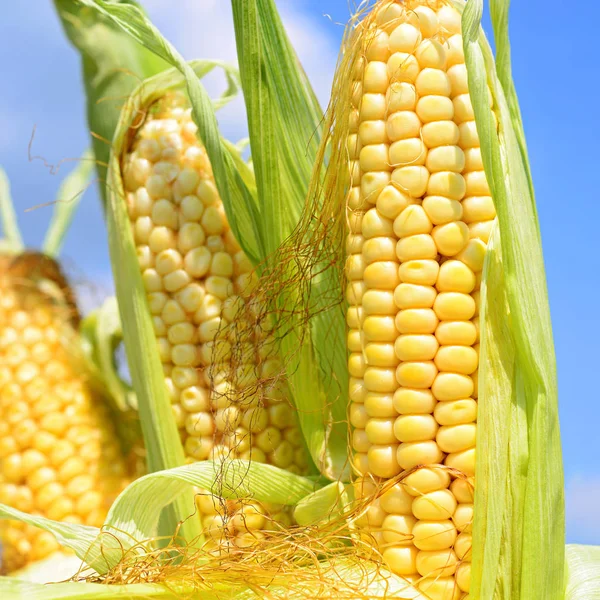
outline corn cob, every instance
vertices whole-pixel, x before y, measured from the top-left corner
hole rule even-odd
[[[484,172],[465,67],[459,13],[444,0],[406,0],[402,2],[379,2],[360,26],[361,56],[356,60],[347,143],[351,182],[348,200],[347,277],[348,337],[353,459],[358,497],[374,494],[379,485],[403,473],[407,475],[370,504],[360,522],[393,572],[406,578],[432,599],[458,599],[469,592],[477,404],[478,328],[479,289],[486,247],[496,214]]]
[[[104,401],[92,386],[78,358],[76,326],[78,318],[72,295],[56,263],[47,257],[33,253],[25,253],[15,258],[2,257],[0,268],[0,502],[26,512],[57,520],[100,527],[112,501],[125,485],[126,470],[119,443]],[[0,520],[0,540],[3,548],[2,571],[10,573],[34,561],[45,558],[60,548],[53,535],[16,521]]]
[[[186,98],[181,93],[169,93],[150,106],[144,122],[136,131],[122,168],[129,215],[167,387],[187,460],[193,462],[207,459],[240,458],[267,463],[299,473],[306,468],[306,456],[296,418],[285,396],[285,384],[278,381],[279,363],[272,355],[272,344],[268,326],[260,322],[249,298],[257,281],[252,265],[238,244],[228,224],[206,152],[199,142]],[[265,527],[266,508],[255,503],[226,502],[207,493],[199,493],[197,503],[203,524],[211,539],[229,538],[238,546],[245,545]],[[270,518],[288,525],[291,517],[280,507],[269,506]],[[233,327],[241,330],[256,321],[252,334],[237,338]]]

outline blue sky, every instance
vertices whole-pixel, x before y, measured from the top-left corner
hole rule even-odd
[[[597,367],[597,341],[600,337],[600,275],[596,216],[600,215],[598,204],[598,163],[600,71],[597,59],[597,24],[600,20],[600,3],[585,1],[585,9],[574,15],[567,0],[534,0],[512,3],[511,28],[514,76],[523,114],[539,209],[558,363],[561,423],[567,491],[568,541],[600,544],[600,468],[597,445],[600,416],[600,389],[589,376]],[[0,46],[3,92],[0,96],[0,163],[9,174],[22,228],[28,245],[40,244],[50,216],[51,208],[25,209],[54,200],[61,178],[73,165],[67,160],[79,157],[88,144],[78,57],[65,40],[49,0],[7,3],[0,24]],[[326,104],[344,23],[348,15],[348,0],[276,0],[289,32],[322,103]],[[211,58],[236,59],[228,1],[224,0],[148,0],[144,2],[159,29],[180,49],[186,58]],[[81,296],[87,305],[96,303],[111,290],[108,254],[97,192],[91,188],[85,195],[63,250],[69,271],[81,285]],[[221,124],[226,135],[235,140],[245,135],[243,107],[238,102],[221,113]],[[66,160],[55,175],[41,161],[28,159],[28,146],[35,127],[31,153],[54,165]],[[216,94],[221,81],[209,80],[209,88]],[[202,24],[212,23],[207,31]]]

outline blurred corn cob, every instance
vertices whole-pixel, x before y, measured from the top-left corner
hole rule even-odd
[[[286,398],[286,385],[278,379],[281,365],[273,355],[269,326],[260,320],[248,296],[253,293],[256,280],[253,268],[230,230],[205,150],[199,143],[186,99],[181,93],[169,93],[150,106],[143,124],[136,129],[123,165],[123,177],[128,209],[167,387],[186,456],[189,462],[207,459],[240,458],[267,463],[299,473],[306,468],[306,456],[293,408]],[[224,502],[208,494],[199,494],[197,502],[204,526],[212,537],[232,537],[237,545],[244,545],[266,525],[265,508],[255,503]],[[279,507],[270,506],[270,518],[285,524],[290,522],[288,514]]]
[[[101,391],[95,387],[86,370],[77,333],[79,317],[72,292],[55,261],[42,254],[27,252],[14,257],[3,256],[0,261],[0,502],[26,512],[56,520],[101,526],[110,504],[126,483],[127,471],[118,438]],[[15,521],[1,520],[0,539],[3,549],[2,570],[9,573],[37,560],[43,559],[60,548],[52,534]]]

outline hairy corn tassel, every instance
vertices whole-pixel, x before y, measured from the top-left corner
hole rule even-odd
[[[26,253],[15,258],[3,257],[0,267],[0,503],[55,520],[101,526],[111,503],[124,486],[127,473],[119,442],[103,397],[94,389],[78,357],[77,313],[70,291],[55,262],[39,254]],[[34,561],[44,559],[60,547],[52,534],[16,521],[0,520],[0,542],[3,550],[2,570],[9,573]]]
[[[143,124],[136,131],[123,165],[123,179],[127,197],[127,205],[159,351],[175,418],[187,458],[190,462],[227,457],[247,459],[270,464],[299,473],[306,468],[306,456],[296,418],[285,394],[285,384],[276,379],[280,369],[278,360],[273,357],[268,325],[260,322],[248,299],[256,280],[252,265],[238,244],[228,224],[206,152],[199,142],[186,98],[181,93],[169,93],[150,106]],[[197,495],[197,503],[206,532],[213,539],[227,538],[242,547],[258,536],[269,519],[288,525],[290,517],[281,507],[226,501],[206,493]],[[253,333],[240,344],[231,328],[237,323],[251,323],[256,320]]]
[[[385,482],[405,472],[406,476],[371,503],[359,521],[391,570],[416,585],[427,597],[436,600],[456,600],[469,592],[470,556],[477,410],[478,328],[479,287],[486,247],[496,215],[483,167],[464,61],[459,13],[445,1],[408,0],[401,2],[379,2],[359,27],[362,54],[356,59],[347,143],[350,177],[347,259],[348,338],[353,459],[358,497],[367,497]]]

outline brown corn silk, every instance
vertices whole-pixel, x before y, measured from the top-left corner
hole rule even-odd
[[[185,95],[171,91],[148,106],[139,125],[131,129],[131,140],[121,165],[129,215],[167,387],[187,461],[192,462],[210,459],[241,458],[270,464],[298,473],[306,472],[306,452],[274,348],[269,319],[263,315],[253,267],[236,240],[228,224],[206,152],[198,140]],[[265,506],[251,500],[227,501],[201,490],[196,501],[209,546],[240,548],[262,537],[261,530],[270,529],[270,524],[290,525],[290,513],[282,506]]]
[[[337,167],[346,170],[347,243],[346,247],[347,311],[353,463],[357,497],[372,498],[358,524],[379,550],[387,566],[432,599],[459,599],[469,592],[476,435],[479,289],[486,247],[496,214],[485,176],[468,86],[458,11],[443,0],[410,0],[402,2],[378,2],[358,25],[341,68],[346,84],[337,105],[334,136],[340,143]]]
[[[100,527],[113,500],[127,483],[127,468],[103,393],[91,381],[83,364],[76,329],[79,318],[72,293],[57,264],[41,254],[29,252],[15,257],[0,257],[0,503],[51,519]],[[2,571],[8,573],[48,556],[60,548],[53,534],[16,521],[1,520]]]

